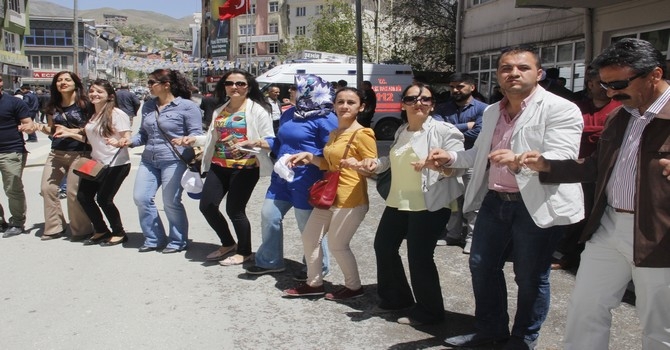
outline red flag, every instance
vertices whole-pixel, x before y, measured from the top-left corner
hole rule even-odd
[[[249,11],[249,0],[228,0],[221,6],[219,6],[219,20],[223,20],[233,18],[240,15],[245,14]]]

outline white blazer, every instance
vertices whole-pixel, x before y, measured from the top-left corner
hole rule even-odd
[[[269,137],[275,137],[274,133],[271,116],[261,105],[247,98],[245,109],[245,113],[247,125],[247,139],[254,140]],[[213,156],[216,143],[220,136],[216,130],[214,120],[219,114],[228,104],[228,102],[214,111],[212,121],[206,134],[195,136],[196,140],[194,146],[204,146],[202,164],[202,172],[207,172],[211,165],[211,160]],[[266,152],[261,152],[257,156],[261,162],[270,160],[260,159],[263,157],[268,158]]]
[[[537,86],[536,90],[524,111],[516,122],[511,141],[511,150],[518,154],[526,151],[539,150],[546,159],[577,159],[583,126],[582,114],[576,105]],[[565,225],[575,223],[584,218],[583,197],[581,185],[576,183],[566,184],[541,184],[537,173],[526,168],[515,176],[523,201],[537,226],[544,228],[556,225]],[[484,113],[481,131],[472,149],[458,152],[452,168],[473,168],[473,174],[465,193],[464,212],[478,210],[488,190],[488,155],[491,151],[491,144],[495,128],[500,117],[500,102],[488,107]]]

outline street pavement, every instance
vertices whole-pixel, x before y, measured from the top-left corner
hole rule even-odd
[[[63,239],[39,241],[43,230],[43,206],[39,192],[42,167],[50,146],[46,135],[39,135],[39,142],[26,145],[30,153],[24,175],[24,184],[28,203],[27,234],[0,240],[0,349],[450,349],[443,342],[444,338],[469,331],[473,324],[474,303],[466,255],[457,247],[437,247],[434,256],[439,269],[446,311],[446,321],[440,325],[412,327],[398,324],[394,321],[403,314],[376,314],[370,310],[378,301],[376,294],[376,266],[373,247],[374,234],[383,209],[383,203],[370,181],[370,211],[352,241],[366,295],[348,302],[332,302],[322,298],[292,299],[282,298],[282,290],[294,285],[290,274],[298,269],[302,254],[302,247],[292,210],[284,220],[286,273],[253,277],[246,274],[241,266],[224,267],[205,261],[205,256],[218,247],[216,236],[198,210],[198,202],[183,195],[190,222],[189,246],[187,252],[165,255],[155,252],[137,253],[143,241],[132,191],[141,148],[131,149],[132,169],[115,200],[122,214],[129,241],[121,247],[86,246]],[[560,349],[564,330],[568,298],[574,282],[573,272],[555,271],[551,273],[552,293],[551,309],[540,334],[539,349]],[[641,349],[639,324],[632,305],[625,303],[613,311],[611,350]],[[261,177],[246,211],[252,223],[252,242],[255,250],[260,242],[260,209],[270,178]],[[333,260],[332,274],[326,278],[326,290],[331,291],[343,284],[343,276]],[[508,284],[510,312],[515,312],[516,289],[510,264],[505,269]],[[0,201],[7,211],[6,197],[0,193]],[[160,193],[155,201],[162,207]],[[406,259],[404,244],[400,253]]]

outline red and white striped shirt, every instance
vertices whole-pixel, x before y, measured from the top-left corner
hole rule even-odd
[[[636,178],[638,167],[638,161],[639,147],[642,134],[645,128],[661,110],[670,99],[670,88],[668,88],[657,100],[653,102],[642,116],[637,108],[624,107],[631,115],[629,123],[624,136],[623,142],[614,167],[613,172],[607,185],[606,192],[608,200],[608,205],[615,208],[630,211],[634,211],[634,203],[636,192]]]

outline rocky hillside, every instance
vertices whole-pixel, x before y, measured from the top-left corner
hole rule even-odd
[[[156,33],[164,37],[171,37],[177,35],[183,35],[189,31],[189,24],[193,23],[193,18],[189,16],[178,19],[162,14],[150,11],[144,11],[128,9],[126,10],[118,10],[107,7],[89,10],[80,10],[78,15],[82,18],[91,19],[95,19],[96,23],[104,24],[104,19],[103,14],[110,14],[127,16],[127,23],[130,25],[141,25],[156,29]],[[29,6],[30,15],[44,16],[73,17],[73,9],[65,7],[46,1],[30,1]]]

